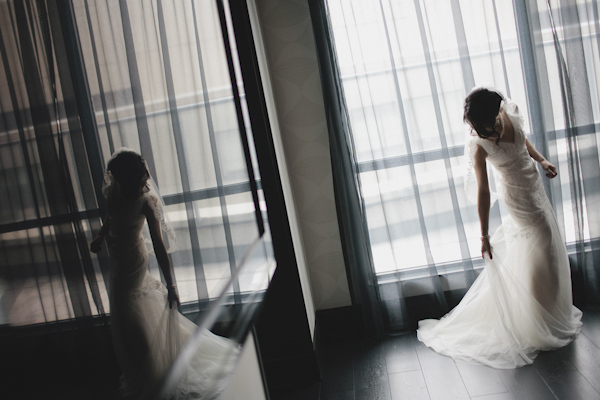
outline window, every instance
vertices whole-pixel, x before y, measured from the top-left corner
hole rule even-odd
[[[376,273],[382,277],[395,272],[411,273],[435,264],[439,273],[456,269],[480,259],[478,218],[475,206],[467,201],[463,192],[465,173],[464,145],[467,132],[462,120],[463,98],[476,85],[494,85],[519,105],[530,140],[559,167],[561,175],[547,185],[567,242],[576,241],[576,224],[573,213],[571,165],[569,159],[569,140],[566,136],[560,73],[551,22],[545,1],[528,17],[536,38],[534,42],[519,26],[524,10],[514,10],[516,2],[480,1],[351,1],[329,0],[328,8],[346,102],[350,118]],[[556,29],[561,47],[574,40],[580,41],[585,75],[576,78],[588,80],[592,109],[577,129],[579,135],[598,134],[600,118],[598,110],[598,42],[591,2],[578,1],[573,19]],[[505,214],[502,205],[492,208],[490,233],[498,226]],[[528,51],[534,51],[539,70],[531,69]],[[566,15],[565,9],[553,5],[554,15]],[[532,84],[536,84],[538,92],[532,94]],[[534,102],[540,109],[529,110]],[[589,230],[585,229],[585,239],[589,240]]]

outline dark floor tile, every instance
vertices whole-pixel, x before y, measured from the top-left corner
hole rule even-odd
[[[288,393],[284,396],[284,400],[320,400],[320,383],[316,383],[306,388]]]
[[[357,392],[357,398],[359,389],[378,388],[387,385],[387,370],[383,345],[381,343],[375,344],[367,343],[363,343],[357,352],[353,362],[354,378],[354,387]]]
[[[323,351],[322,359],[321,372],[323,380],[321,387],[321,392],[325,393],[344,392],[354,390],[353,366],[355,342],[345,342],[343,343],[333,344]]]
[[[326,393],[341,392],[350,390],[354,390],[354,385],[352,363],[340,365],[333,367],[325,368],[323,372],[323,381],[321,385],[321,392]]]
[[[596,314],[587,312],[584,322],[585,330],[569,345],[554,351],[540,353],[533,365],[510,370],[496,370],[487,367],[455,362],[450,358],[438,354],[418,341],[414,332],[407,335],[386,338],[381,344],[375,344],[359,339],[331,344],[323,353],[323,378],[319,400],[366,400],[443,399],[503,400],[600,399],[600,349],[587,335],[596,335],[596,325],[600,318]],[[314,397],[294,397],[293,399],[309,400]]]
[[[545,382],[559,400],[600,400],[600,393],[596,391],[583,375],[578,371],[562,371],[562,372],[550,375],[548,377],[544,377]]]
[[[392,374],[402,372],[420,370],[421,367],[417,355],[415,348],[417,340],[415,332],[414,332],[400,336],[393,336],[386,339],[383,344],[387,369],[388,374]]]
[[[565,371],[573,371],[577,369],[569,359],[569,355],[572,351],[568,344],[568,346],[552,351],[541,352],[534,361],[533,365],[538,371],[542,377],[544,377],[550,374],[558,374]]]
[[[465,363],[457,362],[456,365],[469,394],[472,397],[503,393],[509,392],[508,391],[496,369],[485,366],[469,364]]]
[[[583,325],[581,331],[582,335],[583,334],[598,347],[600,348],[600,310],[590,307],[586,307],[583,311],[583,315],[582,319]]]
[[[337,392],[323,393],[321,396],[320,400],[355,400],[355,391],[353,390],[349,390],[345,391]]]
[[[355,390],[355,400],[390,400],[392,399],[388,380],[386,375],[385,379],[381,379],[376,382],[371,382],[371,385],[365,386],[360,387]]]
[[[470,397],[460,375],[455,363],[451,358],[440,355],[427,347],[419,341],[416,349],[421,366],[424,378],[428,389],[429,395],[432,400],[450,400],[469,399]]]
[[[338,358],[344,356],[352,358],[354,355],[358,347],[360,347],[364,341],[364,339],[358,338],[341,338],[338,340],[329,340],[323,344],[319,348],[319,352],[323,359],[333,358],[331,357]]]
[[[586,336],[580,334],[572,343],[565,347],[563,351],[568,359],[589,382],[594,387],[596,391],[600,392],[600,349]]]
[[[471,397],[471,400],[521,400],[515,398],[509,393],[501,393],[497,394],[487,395],[483,396]]]
[[[414,371],[409,371],[391,374],[388,376],[389,380],[391,395],[392,400],[403,400],[407,399],[418,400],[428,400],[430,399],[426,384],[421,370]]]
[[[508,390],[515,399],[540,400],[551,400],[556,398],[545,382],[534,367],[530,365],[519,368],[503,370],[497,370]]]

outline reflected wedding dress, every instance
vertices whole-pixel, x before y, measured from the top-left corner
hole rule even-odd
[[[111,326],[114,349],[123,373],[121,380],[121,393],[128,398],[152,398],[174,359],[192,333],[196,331],[197,326],[178,312],[176,308],[170,309],[167,300],[167,291],[163,284],[148,272],[148,252],[142,232],[146,220],[141,211],[144,204],[148,203],[157,213],[157,201],[150,191],[131,203],[122,202],[110,212],[110,225],[107,240],[110,253],[110,286]],[[170,399],[212,399],[223,389],[234,368],[240,347],[232,341],[205,330],[199,346]]]
[[[502,106],[514,129],[514,143],[500,142],[474,137],[466,144],[471,166],[466,182],[471,179],[474,156],[478,144],[487,152],[489,161],[499,173],[502,198],[509,214],[491,238],[492,260],[486,255],[486,266],[459,304],[440,320],[429,319],[420,321],[417,333],[418,339],[437,352],[455,359],[502,369],[514,368],[532,363],[538,352],[562,347],[569,343],[580,330],[582,312],[573,306],[569,263],[565,247],[550,203],[544,192],[541,176],[527,150],[522,119],[515,104],[505,99]]]

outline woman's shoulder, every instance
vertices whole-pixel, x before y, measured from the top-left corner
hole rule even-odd
[[[482,138],[476,135],[471,135],[471,136],[467,145],[472,153],[475,154],[481,147],[486,153],[490,154],[493,150],[491,146],[495,144],[492,140]]]
[[[142,195],[140,201],[141,212],[146,215],[156,215],[160,213],[160,201],[155,194],[151,192],[147,192]]]

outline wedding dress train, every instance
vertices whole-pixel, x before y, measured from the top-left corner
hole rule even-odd
[[[565,246],[550,203],[544,191],[540,174],[526,148],[526,138],[522,128],[523,122],[514,103],[503,101],[503,107],[515,131],[514,142],[499,142],[473,137],[467,147],[471,161],[479,144],[487,151],[489,161],[500,174],[501,197],[510,215],[491,237],[492,259],[486,258],[485,267],[460,303],[440,320],[420,320],[417,333],[418,339],[437,352],[455,359],[497,368],[513,368],[532,363],[538,352],[562,347],[569,343],[580,330],[582,313],[572,303],[570,268]]]

